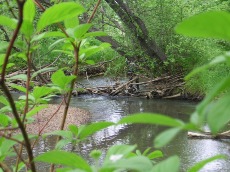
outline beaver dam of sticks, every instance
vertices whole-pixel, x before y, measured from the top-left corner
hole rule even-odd
[[[140,76],[135,76],[133,77],[127,81],[118,81],[116,82],[112,85],[107,86],[87,87],[80,83],[77,84],[77,88],[75,94],[93,94],[115,96],[123,96],[144,97],[149,99],[154,98],[179,99],[187,99],[198,100],[202,99],[202,96],[194,94],[191,94],[185,91],[184,87],[185,83],[182,75],[170,76],[167,75],[159,77],[152,79],[142,76],[138,75]]]

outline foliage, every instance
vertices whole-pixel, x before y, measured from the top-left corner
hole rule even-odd
[[[213,135],[216,136],[230,121],[228,104],[230,97],[229,95],[230,81],[229,75],[215,86],[203,101],[198,105],[189,122],[186,122],[160,114],[136,114],[125,117],[116,123],[108,122],[98,122],[83,126],[77,127],[73,125],[69,125],[69,130],[64,130],[65,121],[75,81],[76,82],[79,63],[92,63],[89,58],[110,45],[106,43],[96,45],[86,44],[93,37],[107,35],[103,32],[89,32],[92,26],[89,22],[84,24],[79,24],[78,18],[85,10],[79,3],[71,2],[65,2],[56,4],[50,7],[37,17],[36,14],[35,4],[32,0],[22,1],[18,0],[17,2],[19,17],[16,23],[8,17],[8,13],[0,16],[0,24],[4,27],[9,27],[14,35],[10,40],[7,47],[7,52],[3,51],[0,57],[1,76],[0,85],[5,95],[0,97],[0,102],[3,106],[0,110],[0,127],[1,131],[0,146],[0,166],[3,171],[11,171],[10,167],[4,163],[9,156],[15,156],[21,162],[14,165],[14,171],[18,171],[23,168],[35,172],[36,168],[35,162],[43,162],[55,165],[62,165],[55,170],[57,171],[99,171],[103,172],[118,171],[131,171],[178,172],[180,167],[180,160],[178,156],[173,156],[156,163],[155,159],[163,156],[162,151],[156,150],[150,152],[148,148],[142,153],[137,149],[136,145],[115,145],[109,148],[101,166],[98,162],[102,155],[99,150],[92,151],[90,155],[96,161],[95,165],[91,165],[79,155],[63,150],[64,145],[71,143],[74,146],[96,132],[110,126],[139,123],[172,127],[157,136],[154,142],[155,147],[159,148],[167,144],[181,131],[193,130],[194,131],[202,131],[201,126],[207,122]],[[44,136],[53,135],[59,136],[55,148],[35,157],[33,153],[33,146],[31,143],[39,137],[41,133],[37,135],[29,135],[26,131],[26,124],[33,122],[33,117],[36,113],[44,108],[54,94],[61,94],[65,103],[65,109],[60,131],[54,131]],[[31,55],[39,49],[39,44],[46,39],[50,39],[51,45],[57,52],[68,55],[67,59],[71,58],[74,65],[72,75],[66,75],[62,69],[57,70],[51,77],[52,83],[44,86],[34,86],[32,78],[36,76],[43,71],[47,71],[51,70],[48,68],[32,73],[31,72],[31,62],[35,57]],[[225,28],[228,32],[229,28],[228,23],[230,19],[230,14],[228,13],[214,11],[195,16],[183,22],[176,27],[176,31],[186,35],[198,37],[230,39],[230,35],[218,28]],[[7,73],[6,69],[12,67],[9,60],[13,56],[17,58],[23,58],[27,66],[27,75],[21,74],[9,78],[5,78]],[[188,78],[203,70],[222,63],[229,65],[229,53],[213,58],[209,64],[197,69],[190,74]],[[222,159],[226,157],[222,155],[217,155],[201,162],[190,168],[190,171],[198,171],[206,164],[217,159]],[[23,92],[19,99],[14,100],[9,90],[9,86]],[[22,80],[26,83],[25,87],[10,83],[13,79]],[[25,160],[21,161],[22,148],[25,148],[29,160],[24,164]],[[17,135],[8,135],[13,128],[19,128],[21,133]],[[22,38],[24,48],[18,46],[16,38]],[[191,31],[191,27],[197,24],[199,22],[199,27]],[[214,22],[219,22],[220,27],[213,27]],[[51,32],[46,30],[48,26],[53,27]],[[12,51],[14,45],[20,52]],[[225,20],[219,20],[224,14]],[[20,148],[14,147],[18,143]],[[144,6],[149,5],[145,1]],[[17,151],[15,155],[13,147]],[[76,21],[71,22],[75,17]],[[4,20],[9,18],[9,22]],[[132,5],[136,5],[134,1]],[[12,113],[11,117],[8,113]]]

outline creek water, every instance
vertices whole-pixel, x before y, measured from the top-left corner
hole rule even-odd
[[[197,103],[185,101],[167,100],[159,100],[129,97],[112,97],[89,95],[83,95],[85,96],[73,97],[71,101],[71,106],[88,110],[92,114],[89,122],[102,121],[109,121],[116,122],[125,116],[134,114],[132,113],[148,112],[165,114],[169,116],[181,119],[184,121],[188,121],[191,113],[193,112]],[[112,145],[125,144],[136,144],[138,148],[142,151],[149,147],[153,147],[153,142],[155,135],[167,128],[151,125],[121,125],[123,126],[112,127],[102,130],[93,135],[86,141],[78,145],[74,150],[76,152],[80,154],[91,163],[93,163],[89,156],[90,151],[94,149],[98,149],[102,150],[104,156],[107,149]],[[161,149],[165,158],[174,155],[178,155],[181,160],[181,172],[187,171],[189,167],[202,160],[218,154],[224,154],[230,157],[230,140],[196,139],[189,139],[186,132],[182,132],[167,146]],[[206,165],[200,172],[230,172],[230,167],[229,158],[226,160],[217,160]],[[54,146],[55,139],[51,137],[44,141],[40,141],[38,145],[34,151],[35,155],[51,150]],[[48,171],[49,167],[43,164],[40,171]],[[71,151],[72,147],[73,146],[69,145],[64,148]],[[53,100],[53,103],[57,103],[61,100],[57,98]],[[96,84],[91,80],[91,84]],[[106,81],[107,85],[108,81]]]

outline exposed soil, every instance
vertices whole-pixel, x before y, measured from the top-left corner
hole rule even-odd
[[[28,133],[34,134],[38,134],[39,132],[46,123],[58,109],[59,105],[57,105],[49,104],[48,107],[42,110],[37,114],[34,116],[35,120],[33,123],[27,125],[27,129]],[[67,118],[65,125],[65,129],[69,128],[68,127],[68,125],[73,124],[79,126],[88,122],[90,118],[90,114],[88,111],[81,109],[73,107],[69,107]],[[64,106],[61,106],[61,107],[57,113],[54,116],[42,132],[43,133],[51,132],[52,131],[59,130],[62,119],[63,114],[64,110]]]

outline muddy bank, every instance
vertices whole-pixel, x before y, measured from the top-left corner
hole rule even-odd
[[[61,106],[57,113],[56,111],[59,107],[59,105],[57,105],[49,104],[48,107],[42,110],[34,116],[34,120],[35,119],[33,123],[27,125],[27,129],[28,133],[34,134],[38,134],[39,132],[44,133],[51,132],[57,130],[59,130],[62,119],[63,114],[64,110],[64,106]],[[82,124],[86,124],[89,120],[90,118],[90,114],[88,111],[81,109],[73,107],[69,107],[65,128],[66,130],[68,127],[68,125],[73,124],[79,126]],[[50,117],[52,117],[53,118],[49,121]],[[46,124],[48,120],[50,123]],[[44,125],[46,127],[43,129]]]

